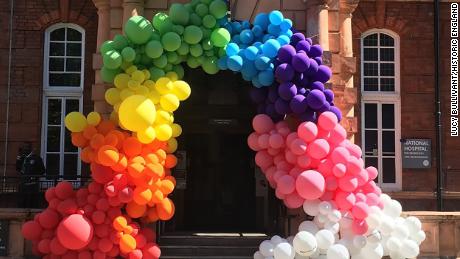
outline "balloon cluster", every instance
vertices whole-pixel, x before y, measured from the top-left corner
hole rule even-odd
[[[274,81],[274,63],[279,49],[290,42],[292,22],[290,19],[285,19],[280,11],[275,10],[267,14],[262,12],[256,16],[252,28],[249,22],[240,22],[236,21],[226,24],[225,27],[231,33],[232,37],[231,43],[226,46],[226,55],[220,58],[218,62],[219,68],[223,70],[228,69],[237,72],[241,72],[243,78],[247,81],[251,81],[255,87],[271,86]]]
[[[49,207],[42,212],[36,215],[34,219],[25,223],[22,227],[22,233],[25,238],[33,241],[33,248],[36,254],[48,258],[116,258],[119,254],[131,258],[160,258],[160,249],[155,243],[155,233],[149,229],[143,229],[128,216],[122,214],[121,205],[109,197],[104,190],[104,185],[94,182],[89,184],[87,188],[82,188],[77,191],[73,190],[72,184],[68,182],[61,182],[55,187],[48,189],[45,194],[46,199],[49,203]]]

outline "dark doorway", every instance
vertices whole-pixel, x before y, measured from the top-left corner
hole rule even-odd
[[[246,139],[251,132],[251,120],[256,110],[249,98],[250,83],[243,81],[240,75],[236,75],[230,72],[221,72],[216,75],[208,75],[198,69],[188,69],[184,80],[192,86],[192,93],[189,99],[181,104],[180,108],[175,114],[175,120],[183,127],[183,133],[179,140],[179,151],[186,156],[185,173],[177,172],[178,178],[185,178],[181,189],[175,190],[173,198],[177,208],[173,224],[174,231],[220,231],[224,232],[249,231],[256,231],[256,204],[253,153],[247,145]]]

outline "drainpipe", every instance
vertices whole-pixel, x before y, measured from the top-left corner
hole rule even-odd
[[[8,151],[9,126],[9,119],[10,99],[11,77],[12,50],[13,28],[13,22],[14,0],[10,0],[10,8],[9,31],[9,45],[8,64],[8,68],[7,89],[7,93],[6,98],[7,96],[6,105],[6,117],[5,130],[4,151],[4,155],[3,176],[3,183],[5,184],[6,179]]]
[[[440,42],[439,33],[440,26],[439,23],[439,0],[434,0],[434,33],[435,37],[434,41],[435,61],[435,101],[436,141],[437,181],[436,193],[437,203],[437,211],[444,211],[443,197],[444,177],[442,167],[443,169],[442,156],[442,125],[441,102],[439,78],[439,65],[440,57],[439,40]]]

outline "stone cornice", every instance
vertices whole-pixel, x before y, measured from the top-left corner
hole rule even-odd
[[[345,14],[349,14],[353,13],[358,5],[360,0],[340,0],[340,13]]]

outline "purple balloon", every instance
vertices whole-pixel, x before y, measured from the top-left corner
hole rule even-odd
[[[296,71],[301,73],[306,71],[309,68],[310,64],[310,60],[307,55],[302,53],[297,53],[292,59],[292,65],[293,67]]]
[[[275,105],[275,109],[278,114],[287,114],[291,112],[291,110],[289,106],[289,102],[284,100],[280,98],[278,98],[274,105]]]
[[[296,46],[297,43],[303,40],[305,40],[305,36],[301,33],[294,33],[291,37],[291,43],[289,43],[293,46]]]
[[[302,87],[307,87],[310,83],[310,81],[306,73],[296,73],[296,75],[294,77],[294,81],[297,86]]]
[[[315,57],[314,59],[318,65],[322,65],[322,57]]]
[[[298,93],[305,96],[306,92],[307,94],[307,89],[303,88],[300,88],[298,91]]]
[[[312,90],[316,89],[322,91],[324,91],[324,84],[322,82],[318,81],[313,81],[315,82],[311,83],[310,89]]]
[[[308,53],[309,56],[313,58],[316,57],[320,57],[323,53],[323,51],[320,45],[316,44],[312,46],[311,45],[310,51]]]
[[[333,91],[329,89],[325,89],[324,91],[324,95],[325,95],[327,101],[332,103],[334,99],[334,95]]]
[[[313,44],[312,40],[313,39],[309,38],[304,39],[310,43],[311,46]]]
[[[306,72],[306,74],[310,77],[314,77],[318,70],[318,65],[315,61],[311,59],[310,61],[310,65]]]
[[[297,95],[293,97],[290,102],[290,107],[293,112],[297,114],[300,114],[304,112],[308,107],[306,100],[307,100],[305,96],[301,95]]]
[[[296,50],[293,46],[289,45],[285,45],[281,47],[278,52],[278,58],[281,63],[291,63],[291,61],[292,57],[296,54]]]
[[[329,111],[331,106],[330,105],[328,102],[324,102],[324,105],[317,111],[321,113],[324,112]]]
[[[250,96],[252,101],[257,104],[263,103],[267,97],[268,91],[268,89],[266,88],[257,88],[253,87],[250,91]]]
[[[279,96],[276,87],[269,87],[268,98],[269,102],[274,103],[278,97]]]
[[[341,113],[340,109],[335,106],[331,106],[329,110],[329,111],[334,113],[337,117],[339,122],[340,120],[341,122],[342,117],[342,113]]]
[[[307,109],[306,111],[298,116],[299,120],[303,122],[309,121],[314,122],[316,122],[316,113],[314,111]]]
[[[287,101],[290,101],[297,93],[297,86],[290,82],[286,82],[281,84],[280,84],[278,88],[278,93],[281,98]]]
[[[322,65],[320,65],[316,74],[315,75],[315,79],[321,82],[325,83],[330,79],[332,75],[332,71],[331,70],[328,66]]]
[[[316,90],[311,90],[306,99],[307,99],[308,106],[312,108],[312,109],[316,111],[320,109],[324,104],[326,101],[326,99],[324,94],[322,91],[315,89]]]
[[[275,71],[275,75],[278,81],[281,82],[285,82],[292,81],[292,80],[294,76],[294,70],[291,65],[287,64],[288,63],[283,63],[277,67]]]
[[[296,50],[299,51],[301,50],[306,52],[307,54],[310,51],[311,45],[308,41],[304,40],[300,41],[296,44]]]
[[[265,114],[269,115],[270,117],[276,119],[274,118],[278,118],[280,117],[278,113],[276,112],[274,104],[270,104],[265,107]]]

